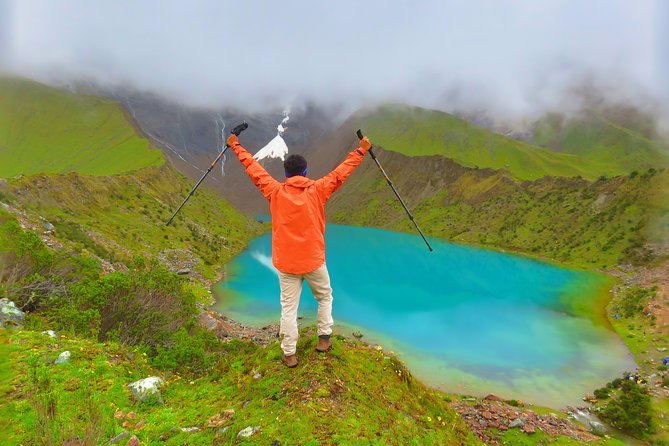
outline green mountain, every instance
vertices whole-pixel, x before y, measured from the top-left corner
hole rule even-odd
[[[373,142],[385,149],[411,156],[428,155],[439,155],[449,158],[466,167],[489,168],[507,170],[514,178],[532,180],[547,176],[573,177],[578,176],[591,179],[631,172],[632,170],[651,167],[647,162],[658,161],[650,164],[657,167],[667,161],[654,151],[639,157],[618,157],[616,153],[606,157],[608,140],[602,140],[598,134],[594,134],[590,141],[581,138],[580,142],[591,144],[596,140],[602,154],[594,157],[595,151],[559,152],[502,136],[447,113],[402,105],[386,105],[375,110],[358,113],[356,120]],[[617,147],[626,147],[627,141],[616,141]],[[548,138],[542,134],[541,141]]]
[[[83,161],[60,165],[60,171],[26,170],[23,177],[0,181],[0,298],[8,298],[27,312],[23,328],[0,329],[0,444],[106,444],[117,434],[136,435],[143,444],[276,444],[467,444],[481,444],[477,434],[508,444],[577,445],[581,441],[562,435],[480,426],[490,404],[535,417],[546,409],[522,407],[522,403],[474,400],[433,391],[415,380],[394,355],[360,342],[336,337],[334,350],[326,356],[314,353],[314,327],[305,328],[298,349],[302,362],[296,371],[281,366],[281,352],[274,338],[264,347],[227,337],[224,342],[197,323],[203,307],[209,302],[208,285],[219,277],[223,265],[263,229],[202,187],[168,229],[164,223],[192,185],[159,155],[156,162],[136,163],[137,157],[111,157],[113,145],[103,145],[115,169],[94,172],[93,164]],[[409,156],[379,149],[379,156],[428,233],[468,243],[479,243],[592,266],[611,266],[622,259],[646,262],[644,195],[665,172],[652,171],[594,182],[576,178],[547,178],[522,182],[508,172],[462,166],[442,156]],[[87,118],[118,107],[107,100],[77,96],[16,79],[15,93],[46,107],[26,114],[27,127],[18,122],[6,128],[10,143],[3,147],[3,156],[17,156],[15,152],[37,150],[38,145],[22,142],[59,140],[63,129],[75,129],[79,136],[58,146],[63,160],[87,145],[80,138],[109,142],[122,133],[144,145],[147,154],[154,152],[128,121],[106,126]],[[412,230],[372,162],[368,160],[332,200],[332,211],[338,221]],[[162,402],[135,402],[126,385],[151,374],[163,377]],[[54,365],[54,360],[64,350],[71,351],[70,363]],[[257,426],[261,429],[248,439],[237,438],[242,429]],[[51,122],[61,122],[61,130],[39,134]],[[618,440],[592,438],[595,445],[619,445]],[[527,154],[518,157],[520,164],[538,161]],[[44,329],[59,331],[55,339],[43,333]],[[554,165],[539,156],[539,166]],[[459,417],[458,410],[479,415]]]
[[[76,171],[84,174],[107,175],[133,171],[144,167],[161,165],[164,161],[160,150],[151,147],[148,140],[141,137],[129,123],[122,108],[116,102],[98,97],[77,95],[24,79],[0,77],[0,177],[9,177],[39,173],[59,173]]]
[[[313,336],[303,336],[299,347],[304,365],[296,371],[283,367],[278,342],[265,349],[247,340],[224,343],[197,323],[203,305],[209,304],[208,285],[219,278],[223,265],[263,229],[202,186],[169,228],[164,224],[193,184],[165,162],[158,151],[158,162],[136,163],[141,158],[119,157],[109,172],[88,161],[62,163],[51,172],[25,170],[26,176],[0,181],[0,298],[8,298],[27,313],[24,327],[0,331],[0,444],[106,444],[124,430],[136,435],[146,444],[204,444],[236,442],[238,432],[249,425],[262,427],[246,444],[297,443],[377,444],[386,443],[480,444],[443,395],[415,381],[397,358],[359,342],[338,338],[331,354],[324,356],[313,352]],[[127,135],[128,146],[152,156],[156,154],[110,102],[88,97],[81,98],[25,81],[16,81],[15,94],[46,106],[40,113],[27,112],[29,126],[2,122],[12,143],[3,150],[7,160],[28,148],[37,156],[31,129],[48,129],[38,137],[47,142],[57,138],[60,131],[44,124],[57,121],[80,136],[60,140],[59,155],[64,158],[76,155],[90,135],[98,141],[116,141],[117,135]],[[158,374],[166,381],[162,404],[136,403],[126,388],[131,381]],[[55,366],[51,357],[66,349],[72,353],[71,363]],[[110,111],[115,125],[101,126],[98,117]],[[56,330],[60,335],[53,339],[41,331]],[[114,155],[113,145],[107,145],[105,154]],[[3,162],[4,176],[14,174]],[[27,143],[14,131],[19,125]],[[236,411],[227,419],[227,409]]]
[[[607,166],[607,175],[627,174],[632,170],[644,170],[652,167],[656,168],[669,166],[669,143],[661,140],[655,131],[656,123],[652,117],[635,108],[620,106],[609,106],[596,109],[587,109],[572,117],[557,113],[549,113],[536,122],[533,129],[534,143],[557,152],[577,155]]]

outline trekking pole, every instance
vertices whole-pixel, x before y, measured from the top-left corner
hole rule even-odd
[[[415,226],[421,236],[429,249],[432,253],[433,249],[419,227],[413,216],[407,207],[385,171],[373,151],[373,148],[370,146],[369,152],[378,167],[383,175],[387,183],[391,188],[399,201],[408,215],[410,219]],[[356,133],[360,141],[364,137],[360,129],[358,129]]]
[[[195,185],[168,221],[167,220],[166,226],[169,226],[178,213],[194,193],[195,191],[217,163],[223,156],[229,147],[226,142],[225,148],[221,152],[211,164],[207,170]],[[235,134],[237,136],[248,127],[248,123],[244,122],[236,127],[231,131],[231,134]]]

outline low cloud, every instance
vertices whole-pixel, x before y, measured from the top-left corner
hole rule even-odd
[[[353,109],[382,101],[397,101],[449,110],[482,108],[511,116],[534,113],[557,107],[570,107],[566,90],[585,79],[603,89],[611,96],[660,103],[669,96],[667,77],[667,2],[648,0],[629,2],[618,0],[564,1],[560,0],[452,1],[413,2],[409,1],[268,2],[170,1],[53,1],[22,0],[0,10],[10,16],[12,35],[7,39],[14,55],[10,62],[14,72],[52,82],[87,79],[110,85],[124,85],[154,92],[188,105],[217,108],[232,107],[254,111],[311,101]]]

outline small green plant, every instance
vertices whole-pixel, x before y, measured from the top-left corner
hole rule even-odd
[[[645,307],[649,299],[650,299],[656,294],[656,288],[631,287],[622,294],[620,302],[620,314],[626,317],[633,317],[642,314]]]
[[[601,400],[609,398],[611,390],[611,389],[607,387],[603,387],[603,388],[596,389],[593,393],[596,398]]]

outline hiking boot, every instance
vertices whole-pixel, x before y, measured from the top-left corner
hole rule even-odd
[[[285,365],[289,368],[293,368],[297,366],[298,362],[297,358],[295,354],[291,355],[283,355],[283,361]]]
[[[318,342],[316,346],[316,350],[319,352],[325,352],[329,350],[332,346],[332,342],[330,339],[330,335],[319,335],[318,338]]]

